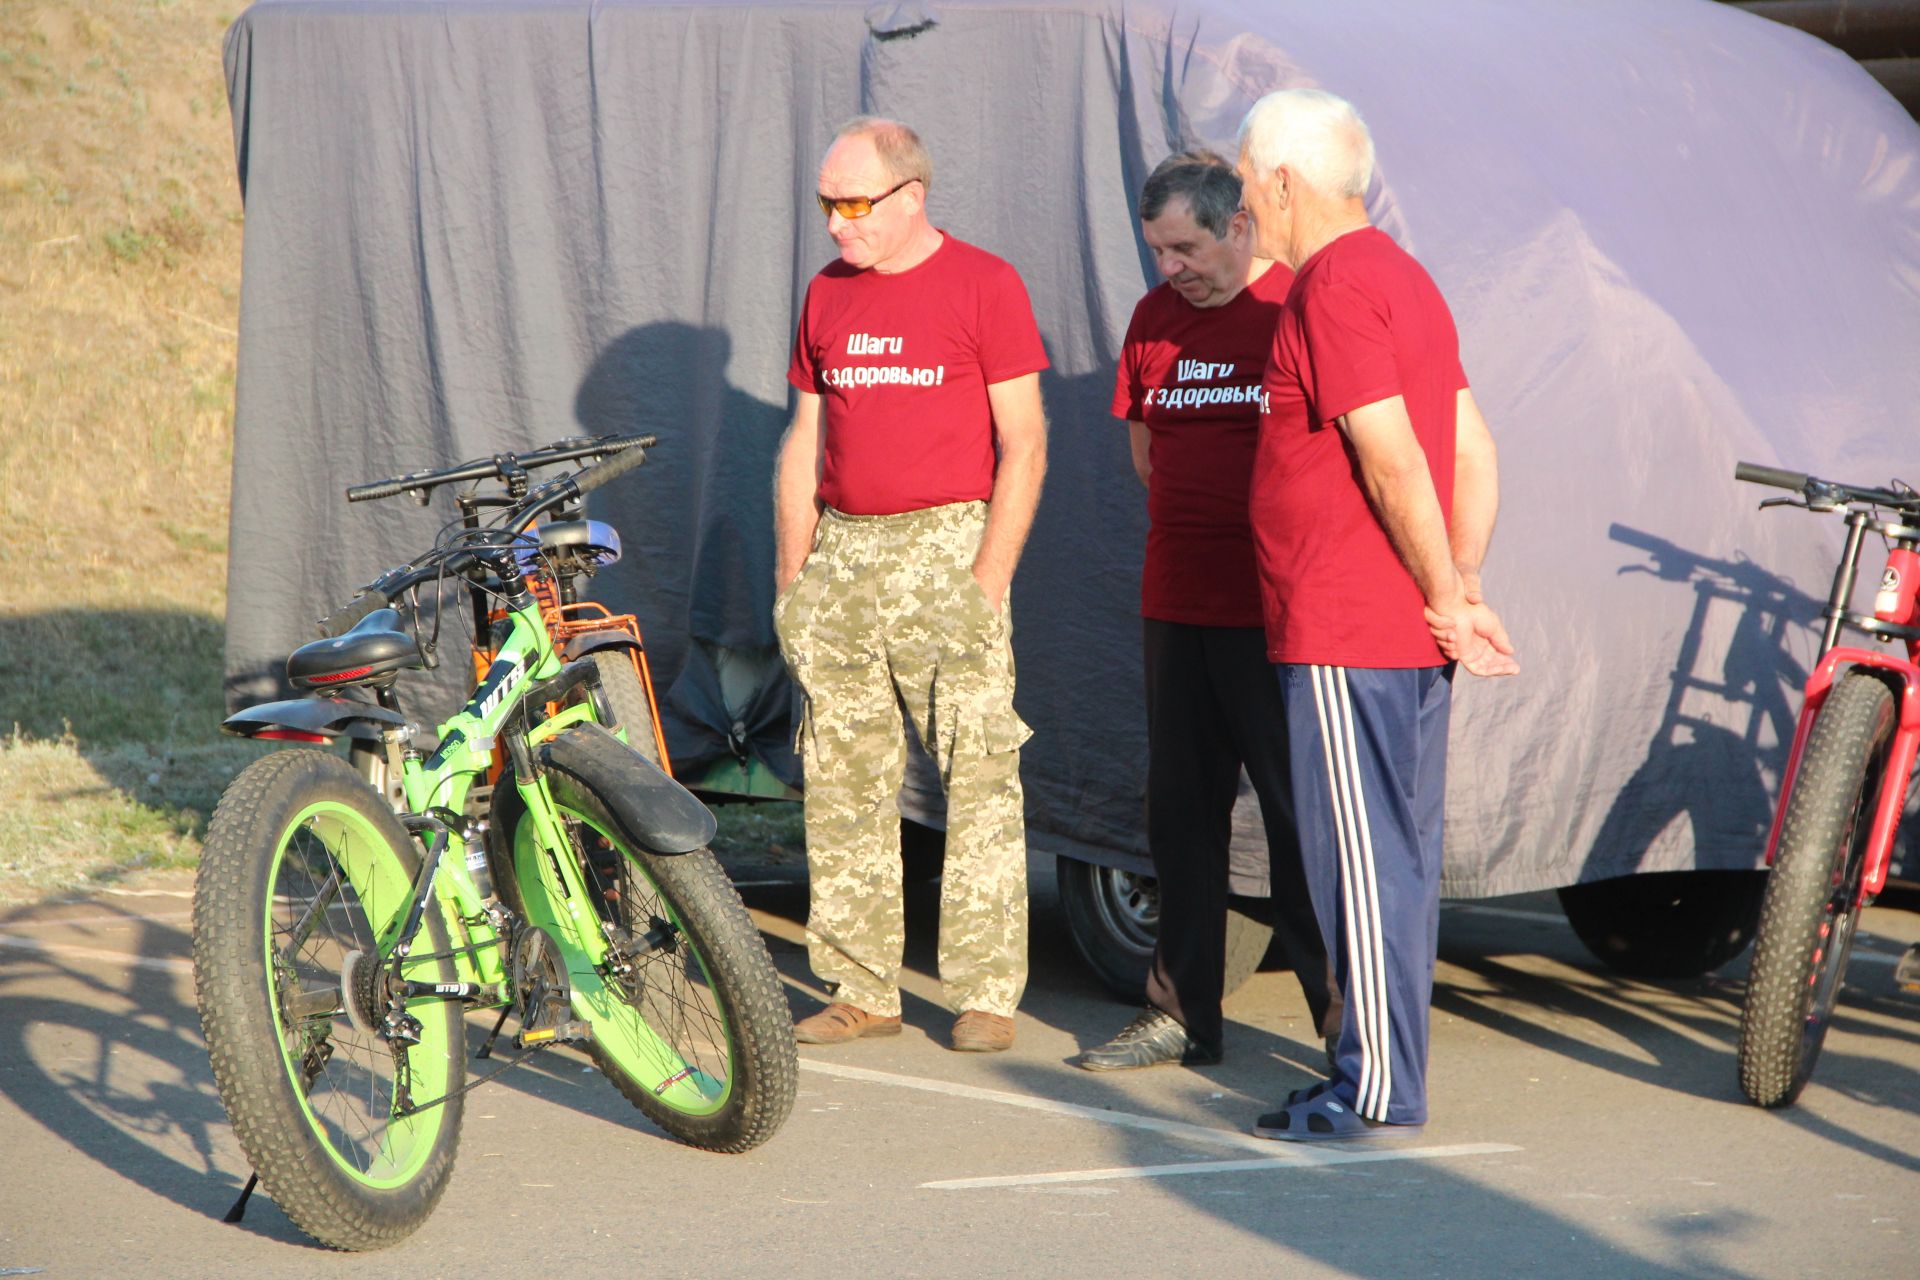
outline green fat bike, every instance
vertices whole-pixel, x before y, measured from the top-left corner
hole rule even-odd
[[[575,1044],[656,1125],[696,1147],[738,1153],[768,1140],[792,1110],[797,1063],[786,999],[762,938],[711,851],[713,815],[624,739],[651,727],[618,723],[591,657],[563,663],[520,565],[537,518],[639,465],[645,450],[637,448],[534,488],[487,527],[456,529],[416,562],[383,574],[287,661],[290,682],[317,695],[238,712],[226,727],[245,736],[315,742],[377,732],[405,802],[397,809],[336,754],[304,748],[261,757],[229,784],[211,820],[195,891],[193,928],[197,999],[218,1090],[254,1174],[227,1219],[237,1222],[257,1182],[308,1235],[335,1249],[372,1249],[399,1242],[425,1220],[445,1191],[454,1163],[466,1091],[552,1045]],[[402,672],[427,665],[418,633],[420,587],[439,589],[452,577],[494,595],[501,608],[491,665],[428,753],[416,747],[392,686]],[[501,1010],[476,1058],[489,1058],[510,1015],[516,1054],[469,1082],[464,1012]],[[468,809],[498,743],[509,761],[483,824]],[[391,605],[412,600],[413,624]]]

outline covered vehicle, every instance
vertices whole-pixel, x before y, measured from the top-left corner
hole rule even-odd
[[[1165,153],[1199,143],[1227,149],[1250,103],[1275,87],[1322,86],[1354,100],[1373,128],[1380,158],[1369,211],[1428,267],[1456,312],[1465,366],[1501,448],[1503,510],[1485,578],[1527,665],[1517,680],[1456,684],[1445,894],[1468,898],[1561,886],[1583,936],[1616,962],[1650,972],[1700,970],[1737,952],[1832,553],[1794,522],[1767,521],[1729,479],[1739,457],[1870,482],[1920,474],[1913,410],[1920,384],[1920,128],[1853,62],[1812,38],[1705,0],[1624,0],[1614,3],[1219,0],[651,3],[646,0],[260,0],[233,24],[225,51],[245,222],[226,663],[234,703],[268,694],[287,652],[313,633],[306,601],[343,598],[438,518],[408,509],[347,510],[346,483],[583,432],[656,430],[664,441],[645,470],[595,509],[625,533],[629,555],[596,586],[643,622],[681,776],[717,792],[794,794],[789,696],[772,635],[771,466],[790,405],[784,370],[806,281],[833,253],[813,204],[816,164],[838,123],[861,112],[911,121],[930,145],[935,224],[1010,260],[1026,280],[1053,366],[1042,383],[1052,427],[1050,480],[1013,593],[1020,711],[1037,732],[1023,759],[1032,840],[1063,857],[1062,889],[1082,947],[1117,987],[1136,979],[1153,920],[1142,823],[1145,756],[1137,606],[1145,511],[1121,427],[1108,414],[1116,352],[1133,303],[1156,279],[1136,221],[1139,184]],[[1243,805],[1235,889],[1265,892],[1258,813]],[[937,827],[939,791],[910,777],[902,809]]]

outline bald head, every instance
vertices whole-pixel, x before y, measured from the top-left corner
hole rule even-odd
[[[828,211],[827,231],[837,245],[843,262],[857,269],[874,269],[884,272],[906,270],[924,260],[942,243],[942,235],[928,222],[925,201],[932,165],[917,134],[901,122],[862,116],[842,126],[827,151],[820,169],[818,195],[823,209]]]
[[[879,117],[861,116],[848,121],[835,134],[835,145],[847,140],[862,139],[870,142],[891,184],[917,180],[921,184],[923,194],[930,189],[932,170],[931,159],[917,132],[902,122]]]
[[[1273,92],[1258,100],[1240,125],[1238,140],[1243,165],[1257,175],[1269,175],[1284,166],[1300,180],[1326,196],[1347,199],[1364,198],[1373,173],[1374,151],[1370,132],[1354,107],[1347,101],[1325,91],[1300,89]]]

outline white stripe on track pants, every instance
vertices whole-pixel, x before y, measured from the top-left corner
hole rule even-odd
[[[1276,663],[1285,708],[1295,812],[1310,894],[1346,1009],[1335,1074],[1335,1094],[1369,1119],[1406,1124],[1425,1122],[1430,1003],[1437,944],[1438,893],[1442,865],[1447,731],[1452,667],[1383,669]]]

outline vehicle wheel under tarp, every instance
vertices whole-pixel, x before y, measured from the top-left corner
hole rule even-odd
[[[1144,1001],[1147,971],[1151,963],[1159,920],[1159,890],[1154,877],[1061,856],[1056,863],[1060,902],[1075,946],[1099,980],[1121,1000],[1136,1004]],[[1226,932],[1223,995],[1231,995],[1258,969],[1273,936],[1265,899],[1230,897]]]
[[[1558,891],[1561,905],[1577,936],[1596,958],[1621,974],[1644,979],[1680,979],[1700,976],[1729,962],[1743,952],[1754,937],[1766,879],[1765,872],[1689,870],[1638,874],[1565,887]]]

